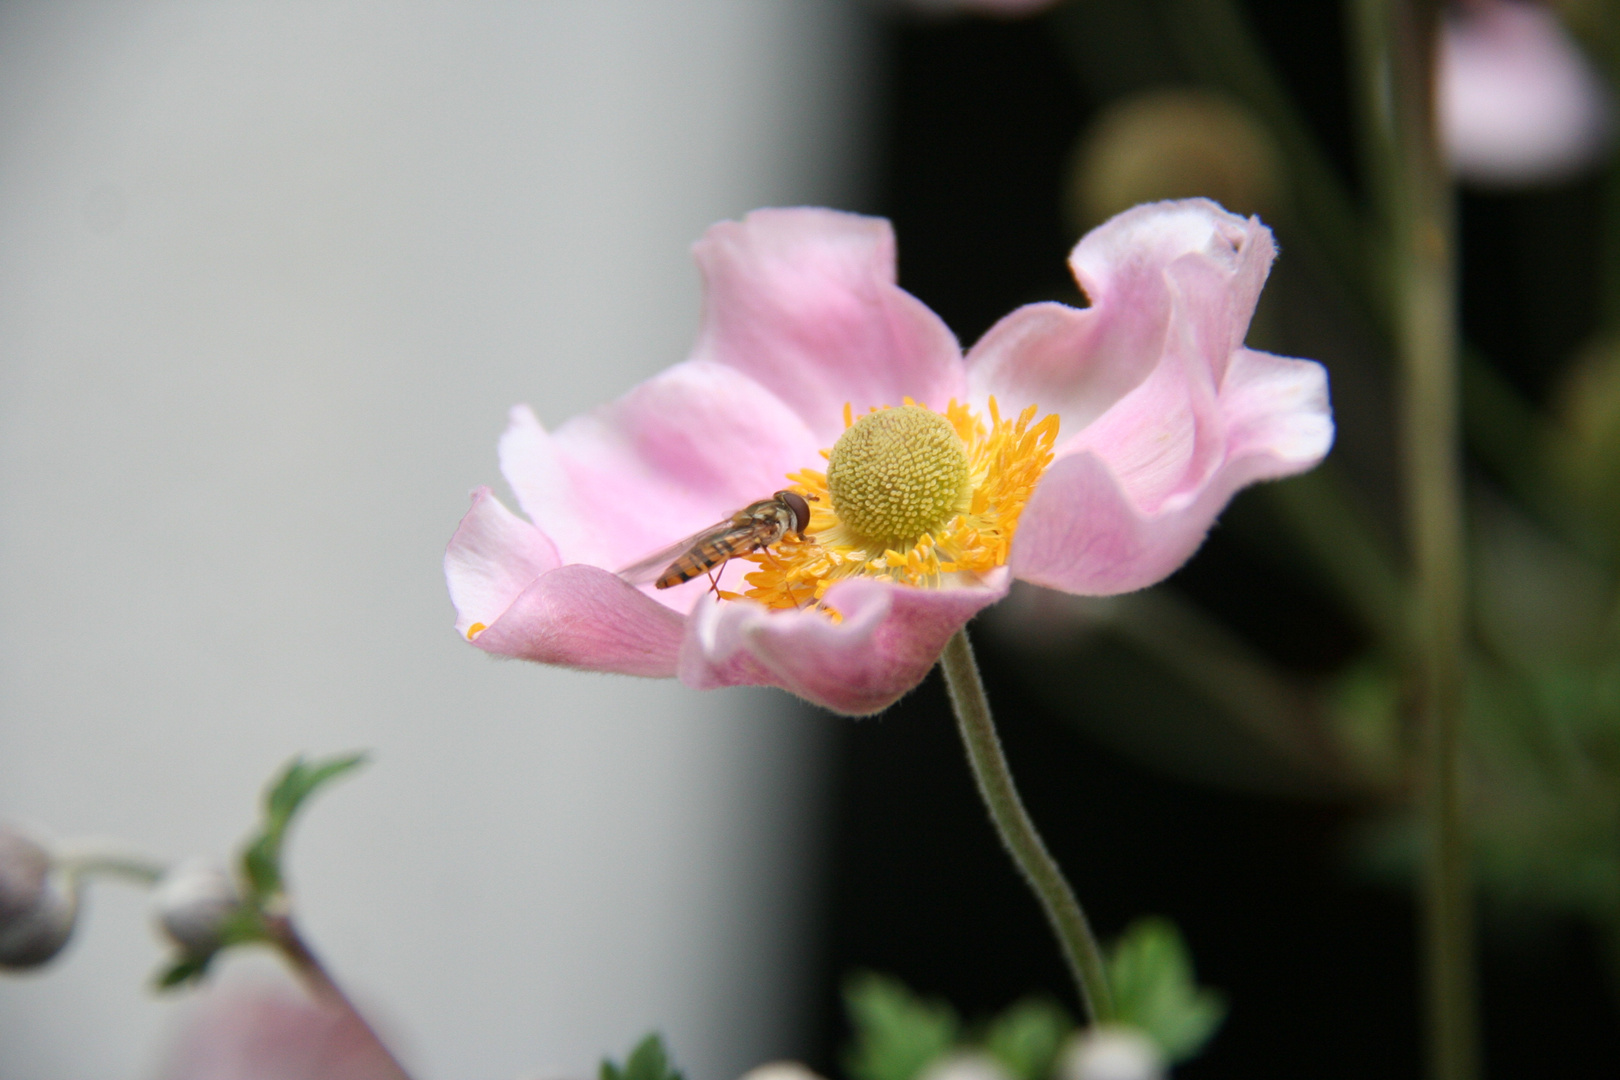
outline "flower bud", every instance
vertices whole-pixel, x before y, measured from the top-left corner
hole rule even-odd
[[[1198,90],[1161,89],[1130,96],[1105,107],[1077,143],[1071,158],[1066,203],[1074,227],[1088,228],[1138,204],[1192,196],[1207,197],[1239,213],[1274,214],[1285,200],[1285,172],[1281,153],[1266,127],[1242,106],[1220,95]]]
[[[1511,187],[1563,181],[1600,162],[1612,134],[1610,92],[1552,10],[1545,5],[1504,0],[1476,0],[1456,8],[1445,21],[1439,44],[1437,80],[1438,119],[1443,143],[1451,168],[1460,179],[1488,186]]]
[[[166,936],[190,956],[205,957],[217,951],[223,943],[222,934],[227,919],[240,908],[241,897],[231,876],[222,868],[204,859],[187,859],[176,865],[159,882],[152,900],[153,916]]]
[[[1110,1025],[1087,1029],[1073,1038],[1061,1057],[1059,1072],[1060,1080],[1163,1080],[1167,1075],[1166,1063],[1161,1052],[1145,1033],[1131,1027]]]
[[[1009,1073],[997,1060],[987,1054],[976,1052],[955,1052],[942,1057],[923,1071],[922,1080],[1011,1080]]]
[[[63,947],[72,933],[77,912],[77,895],[53,869],[50,855],[42,846],[17,831],[0,826],[0,968],[30,968],[49,962]]]
[[[759,1065],[745,1073],[740,1080],[824,1080],[818,1074],[799,1062],[784,1060]]]

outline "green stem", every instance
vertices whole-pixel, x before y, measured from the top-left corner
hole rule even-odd
[[[1364,626],[1393,648],[1400,648],[1409,633],[1403,613],[1407,600],[1404,584],[1395,568],[1396,562],[1353,501],[1341,474],[1330,459],[1309,473],[1257,489],[1303,546],[1306,556]]]
[[[1602,259],[1600,275],[1600,314],[1603,331],[1612,336],[1620,332],[1620,154],[1611,149],[1603,180],[1602,241]],[[1620,5],[1611,0],[1599,0],[1592,22],[1598,40],[1593,43],[1611,83],[1620,77]]]
[[[304,940],[288,914],[266,914],[265,925],[271,941],[293,969],[314,999],[331,1010],[348,1014],[354,1024],[374,1043],[379,1055],[392,1066],[394,1075],[388,1080],[409,1080],[409,1075],[350,999],[332,978],[317,956]]]
[[[103,845],[66,845],[56,854],[53,861],[57,869],[72,879],[78,879],[97,876],[119,878],[131,883],[150,887],[156,884],[168,870],[165,865],[149,857],[119,848]]]
[[[1352,0],[1370,165],[1388,239],[1396,347],[1402,376],[1400,405],[1406,504],[1413,571],[1414,694],[1421,731],[1418,770],[1427,843],[1422,892],[1422,923],[1431,1075],[1438,1080],[1473,1080],[1479,1072],[1471,903],[1462,792],[1462,753],[1466,608],[1462,488],[1458,433],[1458,352],[1455,321],[1454,199],[1434,128],[1432,72],[1439,13],[1435,0]]]
[[[1057,937],[1076,982],[1083,1011],[1094,1024],[1113,1019],[1114,1009],[1101,950],[1071,887],[1044,844],[1018,794],[992,718],[984,688],[965,630],[960,630],[948,641],[940,660],[966,751],[981,795],[1003,843],[1038,898]]]

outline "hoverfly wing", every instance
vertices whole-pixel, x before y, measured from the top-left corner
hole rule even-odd
[[[729,519],[711,526],[656,551],[632,564],[617,571],[617,576],[633,585],[644,585],[654,582],[677,560],[696,548],[706,545],[723,536],[733,529],[733,522]]]

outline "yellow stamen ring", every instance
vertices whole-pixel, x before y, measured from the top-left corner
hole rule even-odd
[[[901,408],[878,410],[856,420],[846,405],[846,431],[829,454],[828,474],[807,469],[787,477],[799,493],[813,498],[808,540],[785,537],[769,553],[750,556],[759,568],[747,575],[748,597],[777,609],[817,605],[833,582],[852,576],[878,576],[912,586],[929,587],[968,582],[1006,562],[1020,513],[1052,458],[1060,418],[1051,413],[1035,423],[1036,406],[1027,407],[1016,420],[1004,420],[991,398],[988,423],[954,400],[941,415],[907,400]],[[851,444],[869,456],[853,471],[843,458]]]

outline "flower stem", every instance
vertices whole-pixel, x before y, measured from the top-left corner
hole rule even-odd
[[[940,660],[966,751],[982,798],[1003,843],[1038,898],[1057,937],[1078,989],[1083,1011],[1094,1024],[1111,1020],[1115,1012],[1100,948],[1073,891],[1037,831],[1018,794],[993,721],[979,671],[965,630],[960,630],[948,641]]]
[[[392,1065],[397,1080],[409,1080],[409,1075],[376,1033],[370,1024],[329,974],[317,956],[304,940],[288,914],[267,915],[265,923],[272,942],[292,968],[312,997],[322,1005],[336,1012],[346,1013],[357,1027],[374,1043],[380,1056]]]
[[[1438,1080],[1474,1080],[1479,1071],[1472,918],[1461,778],[1466,614],[1462,489],[1458,433],[1458,350],[1456,337],[1453,194],[1436,135],[1432,79],[1440,11],[1434,0],[1354,0],[1351,11],[1360,51],[1365,136],[1388,243],[1388,281],[1402,382],[1400,403],[1407,524],[1413,569],[1414,696],[1421,733],[1417,771],[1427,843],[1421,897],[1431,1076]]]
[[[103,843],[77,843],[63,846],[54,857],[55,867],[71,878],[106,877],[119,878],[136,885],[153,886],[162,878],[167,869],[164,864],[142,854]]]

